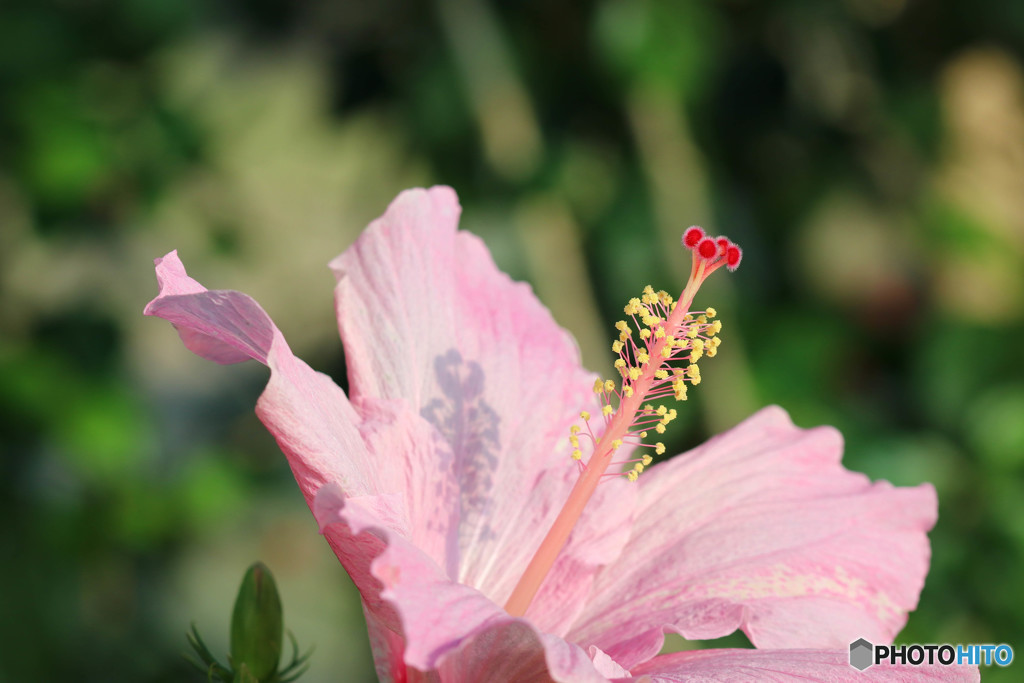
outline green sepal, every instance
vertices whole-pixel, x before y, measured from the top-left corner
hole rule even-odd
[[[233,679],[233,673],[226,667],[219,663],[206,646],[193,623],[190,631],[186,635],[189,643],[201,661],[201,663],[187,655],[183,655],[184,659],[206,675],[208,682],[217,681],[221,683],[231,683]]]
[[[278,673],[279,678],[276,683],[290,683],[298,678],[307,671],[310,665],[309,660],[313,652],[314,648],[312,647],[305,653],[300,656],[298,643],[290,629],[287,634],[292,646],[292,654],[290,663]]]

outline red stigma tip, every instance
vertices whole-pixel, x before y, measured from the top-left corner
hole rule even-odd
[[[734,272],[739,265],[742,258],[742,252],[741,248],[734,244],[731,244],[726,250],[725,254],[727,269]]]
[[[682,242],[685,247],[693,250],[704,237],[704,230],[698,226],[692,226],[684,232]]]
[[[719,248],[719,252],[724,255],[731,243],[729,239],[723,236],[717,238],[716,242]]]
[[[703,238],[697,246],[697,252],[699,256],[705,259],[710,259],[715,257],[718,253],[718,247],[714,240],[707,238]]]

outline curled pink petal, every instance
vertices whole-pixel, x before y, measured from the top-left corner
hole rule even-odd
[[[196,354],[222,364],[237,363],[251,358],[266,364],[269,351],[278,333],[269,317],[256,302],[246,295],[233,291],[210,291],[188,276],[176,252],[172,251],[162,258],[155,259],[156,271],[161,293],[145,307],[144,314],[164,318],[174,325],[186,346]]]
[[[329,481],[343,481],[355,489],[369,487],[369,455],[357,430],[359,420],[344,393],[326,376],[316,372],[292,354],[282,335],[261,307],[247,295],[233,291],[210,291],[188,276],[175,251],[156,261],[160,293],[145,309],[146,314],[163,318],[174,324],[187,347],[197,354],[220,363],[232,363],[251,358],[266,364],[271,368],[270,382],[257,404],[257,414],[275,437],[287,457],[300,487],[310,503],[316,490]]]

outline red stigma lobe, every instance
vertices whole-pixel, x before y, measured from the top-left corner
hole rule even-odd
[[[703,238],[705,234],[702,228],[698,226],[692,226],[684,232],[682,241],[684,246],[689,249],[694,249]]]
[[[741,248],[734,244],[731,244],[726,250],[725,254],[727,269],[734,272],[739,265],[742,258],[742,252]]]
[[[715,241],[709,238],[702,239],[697,246],[697,252],[699,256],[705,259],[713,259],[718,253],[718,247]]]

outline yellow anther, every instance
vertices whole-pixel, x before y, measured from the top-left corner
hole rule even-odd
[[[649,327],[652,327],[656,325],[661,321],[660,317],[652,315],[647,315],[642,318],[643,324]]]
[[[633,387],[626,385],[628,386],[624,386],[622,392],[625,397],[628,398],[632,397],[634,393]]]
[[[626,366],[626,362],[623,358],[619,358],[613,364],[615,368],[621,370],[625,368]]]
[[[638,473],[632,470],[631,470],[626,473],[626,475],[627,479],[632,482],[636,482],[638,478]]]
[[[612,443],[612,448],[613,450],[617,450],[621,447],[622,443],[622,439],[615,439]]]
[[[612,349],[614,353],[621,353],[624,345],[622,341],[614,341],[612,345]]]
[[[644,454],[641,458],[641,462],[643,463],[645,467],[650,465],[653,461],[653,457],[648,454]]]
[[[659,422],[655,427],[655,431],[660,434],[664,434],[666,430],[666,428],[664,424]]]
[[[646,295],[650,297],[655,297],[656,295],[654,291],[652,286],[648,284],[644,287],[643,292]]]
[[[580,427],[577,425],[572,425],[570,428],[570,433],[573,435],[579,434],[581,430],[580,431]]]
[[[669,421],[676,419],[677,415],[677,412],[675,408],[670,408],[667,414],[667,416]]]
[[[633,470],[637,473],[642,473],[645,467],[643,463],[639,462],[634,464]]]
[[[635,381],[640,377],[641,373],[640,368],[636,367],[630,367],[628,371],[629,376],[630,380]]]
[[[706,315],[708,318],[712,318],[716,316],[717,314],[717,310],[712,307],[708,307],[706,310]]]
[[[720,333],[722,328],[722,324],[720,320],[715,320],[709,328],[711,330],[712,334],[716,334]]]
[[[666,337],[665,329],[660,326],[655,329],[655,335],[654,335],[656,339],[662,339]]]
[[[572,452],[572,459],[577,460],[581,460],[582,456],[582,452],[578,449],[574,449]]]
[[[689,358],[690,363],[696,363],[704,354],[704,344],[702,339],[695,339],[692,343],[691,352]]]
[[[647,433],[648,432],[644,431],[639,434],[640,438],[645,438],[647,437]]]
[[[662,304],[666,306],[670,306],[673,302],[673,297],[667,292],[661,289],[657,294]]]
[[[696,326],[689,326],[686,331],[686,336],[691,339],[696,338],[698,334],[698,330]]]
[[[661,369],[656,371],[654,375],[655,379],[663,380],[668,378],[668,371],[665,369]]]
[[[655,445],[655,453],[658,455],[663,455],[666,449],[662,442],[657,442]]]
[[[699,315],[697,318],[697,322],[702,325],[706,324],[708,320],[707,316],[703,315]]]
[[[692,379],[700,377],[700,371],[699,366],[692,364],[686,368],[686,375]]]
[[[571,435],[570,438],[570,442],[573,447],[578,448],[579,446],[579,437],[575,435]]]
[[[645,351],[640,351],[637,355],[638,362],[642,365],[648,363],[650,359],[649,354]]]
[[[678,378],[673,381],[672,386],[674,392],[677,400],[685,400],[686,396],[687,387],[684,380],[682,378]]]
[[[659,405],[656,412],[658,416],[663,416],[667,413],[667,409],[665,405]]]
[[[653,412],[654,408],[651,404],[645,404],[643,410],[644,408],[645,413],[648,413]]]
[[[721,340],[716,335],[709,340],[709,344],[712,346],[717,347],[721,344]]]
[[[621,331],[625,331],[629,329],[627,323],[622,320],[615,322],[615,328]]]
[[[673,351],[672,346],[667,344],[662,347],[660,354],[661,353],[662,358],[667,359],[672,355]]]
[[[614,411],[614,410],[611,405],[605,405],[602,409],[602,414],[605,416],[610,416]]]
[[[707,357],[712,358],[716,356],[717,354],[717,346],[711,346],[707,351],[706,353]]]
[[[626,330],[621,332],[619,336],[619,341],[626,342],[630,337],[632,333],[630,329],[626,329]]]
[[[604,392],[610,393],[614,391],[615,387],[615,383],[611,380],[606,380],[604,383]]]
[[[589,412],[587,411],[581,411],[580,416],[584,421],[588,421],[589,420],[591,416]]]
[[[598,394],[603,392],[605,384],[601,378],[596,379],[593,387],[593,391]]]
[[[645,340],[649,339],[651,335],[651,331],[650,330],[645,328],[645,329],[640,330],[640,337]]]

